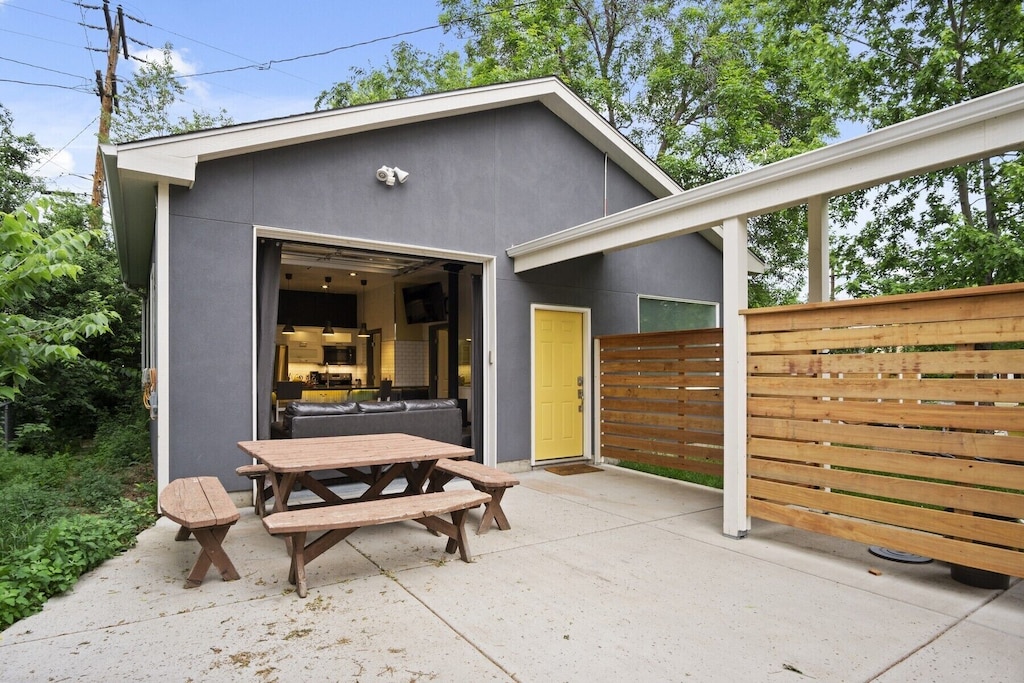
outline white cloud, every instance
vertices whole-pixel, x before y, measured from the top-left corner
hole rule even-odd
[[[189,60],[187,56],[187,50],[172,48],[169,55],[172,68],[186,89],[186,98],[203,102],[207,101],[209,97],[209,89],[206,84],[197,79],[187,77],[199,72],[199,64]],[[133,53],[141,60],[152,63],[162,63],[164,57],[163,50],[151,48]],[[134,61],[133,72],[137,73],[144,64],[139,61]]]
[[[40,176],[47,179],[56,179],[63,175],[76,173],[76,164],[74,155],[69,151],[65,149],[40,160],[41,165],[34,167],[30,170],[30,174]]]

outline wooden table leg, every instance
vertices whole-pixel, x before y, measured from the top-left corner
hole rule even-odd
[[[288,536],[291,542],[291,561],[289,575],[289,582],[296,586],[297,592],[300,598],[305,598],[307,594],[307,584],[305,566],[305,546],[306,532],[297,532]]]
[[[487,533],[490,527],[492,520],[496,522],[499,530],[510,530],[510,525],[500,505],[501,499],[507,489],[503,487],[499,487],[495,489],[489,488],[478,489],[491,495],[491,502],[486,504],[484,510],[477,533],[481,535]]]
[[[436,460],[431,460],[418,463],[410,463],[406,471],[406,477],[408,484],[405,492],[408,494],[416,494],[424,492],[425,485],[427,485],[436,464]]]
[[[450,522],[438,516],[431,516],[415,520],[433,532],[443,534],[449,537],[446,547],[446,553],[453,554],[458,550],[463,561],[472,563],[472,557],[468,545],[468,541],[465,531],[465,520],[468,510],[463,509],[451,512],[452,521]]]
[[[274,472],[270,472],[271,483],[274,496],[274,512],[286,511],[288,500],[298,477],[299,473],[292,472],[281,474]]]
[[[199,528],[191,531],[201,546],[201,551],[185,583],[185,588],[193,588],[199,586],[211,565],[216,566],[223,580],[227,581],[240,579],[239,575],[222,546],[223,541],[227,534],[229,526],[217,526],[219,527]]]

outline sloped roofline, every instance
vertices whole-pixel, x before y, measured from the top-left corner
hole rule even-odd
[[[530,80],[485,86],[331,110],[327,110],[133,142],[100,145],[107,180],[109,205],[123,278],[129,286],[146,287],[154,221],[153,190],[159,182],[191,187],[196,178],[196,166],[201,162],[310,142],[530,103],[540,103],[566,123],[659,199],[682,193],[682,188],[664,171],[555,76]]]
[[[103,153],[117,157],[117,169],[189,186],[194,182],[194,166],[200,162],[416,123],[536,102],[545,106],[625,170],[658,198],[680,193],[683,188],[558,78],[546,77],[532,80],[478,87],[331,110],[321,111],[115,145],[102,145]]]

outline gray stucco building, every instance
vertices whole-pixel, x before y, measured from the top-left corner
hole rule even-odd
[[[292,117],[103,147],[109,198],[123,279],[145,296],[143,367],[155,369],[153,445],[159,488],[173,478],[205,474],[219,476],[229,491],[248,485],[233,470],[245,461],[235,442],[269,436],[274,346],[281,344],[282,320],[267,321],[277,329],[260,333],[261,301],[277,301],[278,291],[306,290],[350,298],[357,316],[340,331],[342,342],[356,346],[357,362],[339,377],[368,385],[390,378],[397,385],[423,385],[433,394],[464,396],[472,424],[473,445],[484,463],[516,470],[550,459],[589,458],[593,451],[591,341],[594,335],[637,331],[640,299],[690,302],[716,311],[722,299],[722,255],[713,233],[689,234],[631,248],[586,256],[516,275],[506,249],[680,192],[681,188],[557,79],[547,78]],[[568,352],[579,356],[581,398],[578,412],[579,452],[543,452],[537,389],[537,320],[543,311],[578,319],[581,331]],[[403,292],[408,284],[440,282],[449,303],[459,303],[446,321],[413,322],[403,314]],[[292,346],[294,367],[322,367],[322,357]],[[383,183],[375,175],[382,166],[408,172],[405,182]],[[459,392],[450,386],[454,371],[438,380],[439,367],[458,365]],[[373,329],[376,337],[367,345],[353,333],[358,324]],[[457,334],[459,353],[445,354],[445,335]]]

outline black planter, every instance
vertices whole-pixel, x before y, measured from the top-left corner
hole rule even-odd
[[[961,583],[974,587],[989,589],[995,589],[1004,590],[1009,589],[1010,577],[1007,575],[989,571],[956,564],[951,564],[951,578]]]

